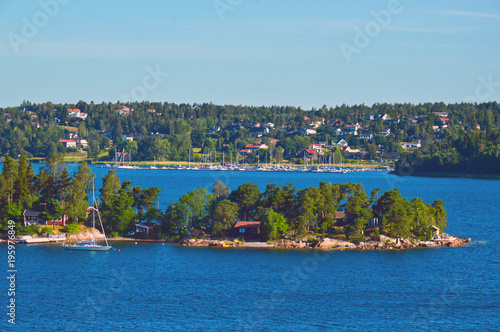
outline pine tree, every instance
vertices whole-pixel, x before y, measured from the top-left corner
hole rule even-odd
[[[19,161],[17,175],[14,185],[14,201],[22,207],[27,208],[31,207],[32,202],[28,184],[27,176],[27,172],[28,166],[27,158],[22,154]]]
[[[8,154],[4,160],[3,174],[7,199],[7,204],[9,205],[13,203],[14,189],[14,185],[17,175],[17,171],[14,159],[10,158]]]

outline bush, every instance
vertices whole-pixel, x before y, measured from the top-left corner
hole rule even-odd
[[[374,235],[373,236],[375,241],[380,241],[380,231],[378,227],[377,227],[374,232]]]
[[[16,231],[17,235],[31,235],[38,234],[39,229],[37,225],[34,225],[22,226],[22,224],[18,223],[16,223]]]
[[[53,229],[54,228],[46,226],[44,227],[43,227],[39,233],[40,234],[46,234],[44,233],[54,234]]]
[[[111,237],[109,238],[115,238],[119,237],[119,233],[115,231],[114,231],[112,232],[111,232],[109,236]]]
[[[80,228],[78,223],[69,223],[71,224],[66,225],[64,229],[65,232],[69,234],[73,234],[79,232]]]

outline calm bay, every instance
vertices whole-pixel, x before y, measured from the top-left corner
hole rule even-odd
[[[115,250],[107,252],[75,252],[62,250],[60,244],[16,246],[17,279],[16,284],[16,327],[24,331],[129,331],[284,331],[385,330],[492,331],[500,329],[500,289],[499,222],[500,182],[495,180],[447,178],[399,177],[382,172],[318,173],[139,170],[119,169],[119,180],[129,180],[142,187],[158,186],[162,190],[159,203],[162,210],[189,190],[204,187],[210,190],[214,182],[220,180],[233,190],[245,182],[257,183],[262,192],[268,183],[284,184],[291,182],[298,188],[318,186],[321,181],[363,183],[367,192],[379,187],[384,191],[397,187],[405,198],[420,197],[428,203],[441,198],[448,213],[447,233],[483,242],[457,248],[419,249],[396,251],[337,251],[192,248],[169,244],[112,242]],[[99,188],[102,177],[109,169],[92,167]],[[7,247],[2,243],[0,256],[7,265]],[[2,292],[6,294],[8,287],[6,279],[2,278]],[[8,327],[6,314],[1,323],[2,329]],[[77,165],[68,165],[71,174],[77,169]]]

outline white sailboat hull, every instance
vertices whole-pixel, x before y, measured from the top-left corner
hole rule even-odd
[[[65,244],[61,247],[64,249],[70,250],[89,251],[106,251],[110,250],[113,246],[105,245],[90,244],[70,245]]]

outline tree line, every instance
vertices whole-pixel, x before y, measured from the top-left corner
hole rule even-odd
[[[0,175],[0,216],[1,230],[6,230],[7,220],[14,220],[18,222],[17,227],[20,235],[24,232],[33,233],[38,232],[38,225],[25,227],[22,223],[25,209],[41,211],[40,221],[59,220],[62,214],[67,214],[70,223],[84,223],[90,221],[88,210],[92,186],[95,176],[85,162],[79,165],[78,170],[70,177],[67,167],[62,164],[60,155],[49,156],[46,160],[46,164],[40,168],[38,174],[34,173],[33,164],[28,162],[26,156],[22,155],[17,162],[8,156],[4,160],[2,173]],[[106,230],[121,233],[131,230],[134,223],[156,218],[154,204],[161,192],[157,187],[145,188],[138,186],[132,186],[132,181],[125,180],[121,184],[115,170],[110,170],[109,174],[103,177],[103,186],[100,190],[100,210]]]
[[[436,142],[452,140],[478,127],[487,132],[500,128],[500,108],[496,102],[476,104],[467,103],[453,104],[436,103],[412,104],[375,104],[371,106],[362,105],[313,108],[309,110],[288,106],[251,106],[233,105],[156,103],[152,102],[120,103],[88,103],[81,101],[75,104],[54,104],[50,102],[38,104],[24,103],[18,107],[1,108],[3,115],[0,119],[0,155],[9,155],[17,159],[21,153],[28,157],[45,157],[58,153],[72,152],[75,148],[67,148],[58,140],[65,138],[65,133],[71,128],[88,141],[87,154],[93,160],[113,160],[115,149],[134,154],[134,160],[165,160],[182,161],[193,160],[193,147],[208,152],[215,151],[233,153],[255,140],[251,133],[251,122],[272,123],[281,130],[274,129],[263,135],[262,140],[272,147],[260,156],[275,160],[293,158],[300,149],[308,148],[311,143],[330,141],[338,138],[334,134],[334,127],[327,121],[337,119],[345,123],[359,123],[361,130],[374,132],[373,140],[361,140],[354,135],[345,137],[351,147],[364,149],[369,152],[369,159],[378,159],[377,150],[384,152],[403,152],[400,142],[406,137],[417,135],[422,139],[424,149],[430,149]],[[317,129],[317,135],[304,137],[298,136],[296,131],[308,127],[310,122],[326,118],[325,125]],[[383,120],[371,121],[365,117],[369,114],[388,114],[392,117],[399,117],[402,121],[384,125]],[[449,113],[448,127],[437,132],[434,128],[440,121],[436,112]],[[89,115],[86,119],[70,117],[68,109],[76,108]],[[124,105],[134,110],[128,116],[118,115],[116,110]],[[240,122],[245,128],[237,131],[227,130],[227,125]],[[124,134],[135,135],[135,142],[121,141]],[[380,135],[380,130],[391,128],[390,136]],[[408,119],[415,115],[421,115],[416,123],[410,123]],[[208,131],[213,126],[221,127],[219,131]],[[112,149],[110,143],[111,138],[114,144]]]
[[[370,219],[376,217],[381,221],[377,232],[397,237],[417,237],[423,239],[431,238],[433,225],[443,230],[446,226],[446,212],[442,201],[438,200],[431,204],[427,204],[417,197],[409,201],[401,196],[397,189],[390,190],[379,196],[380,189],[374,189],[368,197],[362,184],[349,183],[345,184],[321,182],[319,186],[297,190],[291,183],[284,185],[268,184],[262,194],[256,184],[246,183],[232,191],[220,181],[214,184],[211,193],[204,188],[195,189],[185,194],[161,212],[154,206],[161,192],[157,187],[145,188],[133,186],[130,180],[120,181],[115,170],[110,170],[103,178],[103,184],[99,192],[100,211],[106,231],[123,235],[133,229],[135,222],[159,222],[159,231],[167,235],[180,236],[200,232],[216,236],[229,236],[237,220],[262,221],[262,237],[267,240],[274,240],[284,237],[302,236],[313,233],[327,233],[336,231],[336,211],[343,211],[349,217],[344,229],[347,239],[354,241],[362,241]],[[41,221],[59,219],[64,212],[72,223],[84,223],[90,221],[88,210],[90,193],[95,176],[85,162],[81,164],[71,178],[65,165],[60,162],[61,156],[50,156],[35,176],[32,164],[22,154],[18,162],[7,156],[0,177],[0,206],[2,230],[6,230],[7,221],[12,219],[18,222],[18,231],[37,232],[37,226],[24,228],[21,223],[24,209],[42,210]]]
[[[161,231],[167,234],[184,235],[202,232],[214,236],[230,236],[237,220],[251,221],[257,220],[262,222],[261,230],[263,240],[275,240],[286,237],[302,237],[308,234],[325,234],[336,230],[336,211],[343,211],[348,217],[348,221],[343,230],[348,240],[356,242],[365,241],[365,231],[370,230],[369,223],[370,218],[378,217],[380,222],[374,233],[403,238],[415,237],[424,240],[432,237],[432,226],[438,227],[441,231],[446,228],[446,213],[443,201],[437,200],[432,204],[427,204],[419,198],[414,198],[410,201],[402,197],[397,189],[390,190],[379,196],[380,189],[374,189],[369,197],[361,184],[349,183],[345,184],[320,182],[319,187],[310,187],[298,190],[290,183],[283,186],[268,184],[265,191],[260,193],[257,185],[250,183],[243,184],[233,191],[220,182],[215,183],[210,194],[204,187],[186,193],[177,201],[169,205],[162,217]]]
[[[466,174],[481,174],[500,175],[500,131],[497,129],[491,129],[486,131],[471,131],[453,135],[441,142],[438,142],[426,149],[418,150],[413,153],[404,154],[400,160],[396,163],[395,174],[404,175],[410,175],[414,173],[421,173],[419,174],[442,172]]]

